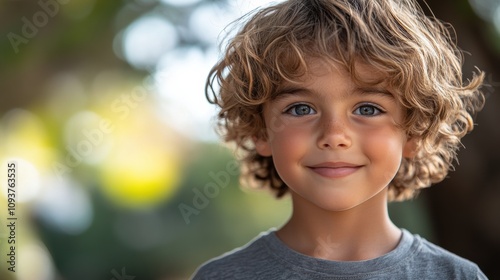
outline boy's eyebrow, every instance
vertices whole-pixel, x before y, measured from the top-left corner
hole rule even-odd
[[[307,95],[311,95],[313,92],[309,89],[303,87],[297,86],[285,86],[276,92],[275,96],[272,99],[272,101],[278,100],[288,95],[294,94]],[[380,94],[392,98],[390,99],[395,99],[394,94],[390,91],[384,88],[374,87],[356,87],[353,92],[354,93],[365,95],[376,94]]]
[[[395,98],[394,94],[390,91],[384,88],[372,87],[359,87],[355,89],[355,92],[357,92],[361,94],[381,94],[389,97],[393,99],[395,99]]]
[[[303,87],[297,86],[287,86],[280,88],[272,98],[272,101],[274,101],[282,98],[288,95],[294,94],[309,95],[311,94],[311,91],[308,89]]]

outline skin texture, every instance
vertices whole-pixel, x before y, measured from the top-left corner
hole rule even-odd
[[[398,125],[402,121],[404,112],[390,91],[382,82],[376,86],[360,87],[353,82],[348,72],[339,67],[313,60],[310,65],[310,71],[296,82],[284,84],[278,97],[264,104],[264,117],[267,129],[267,139],[255,139],[257,152],[263,156],[271,156],[282,180],[289,186],[293,203],[293,212],[291,218],[277,233],[279,238],[292,249],[310,256],[333,260],[353,261],[370,259],[383,255],[396,247],[401,235],[400,230],[391,222],[387,212],[387,186],[397,172],[403,157],[411,157],[414,149],[413,141],[407,139],[404,132]],[[359,64],[356,69],[364,81],[383,81],[383,75],[365,65]]]

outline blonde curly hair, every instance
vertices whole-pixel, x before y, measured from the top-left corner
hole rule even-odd
[[[294,81],[308,71],[308,59],[317,58],[339,64],[346,68],[355,82],[362,83],[355,69],[356,62],[362,62],[384,73],[387,86],[396,91],[398,100],[405,110],[405,117],[401,125],[408,137],[418,139],[415,157],[403,159],[399,171],[388,187],[389,200],[404,200],[414,197],[418,190],[443,180],[452,167],[463,136],[473,129],[473,116],[484,105],[484,96],[480,89],[485,75],[480,71],[465,83],[462,78],[462,55],[455,43],[449,26],[432,17],[427,17],[413,0],[289,0],[254,12],[241,20],[248,20],[227,45],[222,59],[214,66],[209,74],[206,86],[206,96],[210,103],[219,105],[218,125],[225,141],[235,143],[243,152],[243,178],[270,188],[281,198],[289,188],[280,178],[274,166],[272,157],[263,157],[257,153],[252,139],[260,137],[266,138],[266,128],[262,112],[264,103],[274,98],[284,81]]]

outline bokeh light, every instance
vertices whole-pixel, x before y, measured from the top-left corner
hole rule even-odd
[[[77,235],[82,233],[89,228],[92,222],[94,213],[90,196],[80,184],[68,177],[54,177],[52,180],[47,182],[47,186],[37,199],[34,205],[39,217],[44,222],[56,230],[65,234]]]
[[[109,135],[113,144],[109,154],[102,163],[100,173],[104,193],[119,205],[138,207],[157,204],[172,196],[177,188],[181,172],[180,150],[181,146],[175,134],[169,131],[168,127],[159,119],[150,103],[144,101],[131,111],[124,120],[108,118],[110,122],[109,127],[112,131]]]
[[[196,139],[213,141],[217,139],[213,129],[214,127],[211,121],[215,114],[215,108],[205,100],[203,93],[206,76],[216,59],[216,52],[212,50],[204,52],[197,48],[190,48],[180,49],[170,52],[162,57],[158,64],[156,72],[154,76],[159,92],[159,97],[163,100],[161,101],[163,118],[170,123],[174,128],[188,137]]]
[[[171,5],[176,6],[187,6],[195,4],[200,2],[202,0],[161,0],[161,2]]]
[[[161,56],[173,48],[177,43],[178,39],[176,31],[172,24],[168,22],[165,18],[157,16],[145,16],[138,19],[129,26],[125,31],[123,38],[123,47],[124,55],[128,62],[135,67],[147,69],[149,67],[153,67]]]

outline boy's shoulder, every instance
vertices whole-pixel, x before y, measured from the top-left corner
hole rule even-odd
[[[428,269],[434,271],[438,275],[447,275],[447,277],[455,279],[488,279],[482,272],[476,264],[445,249],[437,245],[426,240],[418,235],[413,235],[415,240],[416,253],[414,261],[420,269]],[[474,277],[472,278],[464,278],[464,276]]]
[[[276,235],[274,229],[262,233],[244,246],[233,250],[207,262],[198,269],[193,276],[192,280],[209,279],[342,279],[348,278],[356,279],[487,279],[476,264],[452,253],[434,244],[419,236],[403,230],[402,238],[397,248],[385,255],[371,260],[351,262],[341,262],[324,260],[306,256],[292,250],[282,243]]]
[[[270,259],[266,254],[272,254],[267,247],[266,240],[271,234],[275,234],[273,229],[261,233],[256,237],[245,245],[225,253],[218,257],[211,259],[199,267],[194,274],[192,280],[211,279],[258,279],[256,277],[263,268],[265,268]]]

